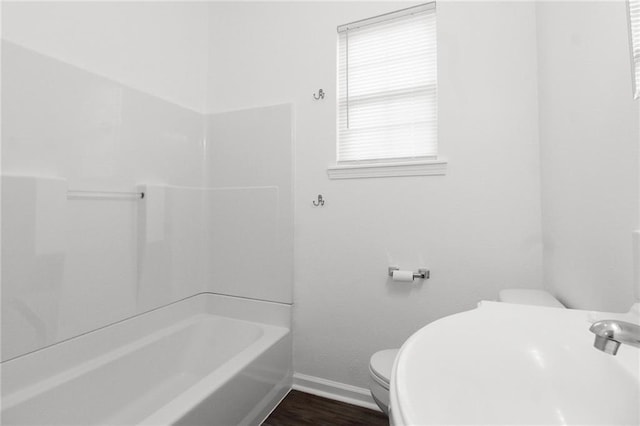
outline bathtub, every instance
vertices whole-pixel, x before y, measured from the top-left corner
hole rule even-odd
[[[291,342],[289,305],[203,293],[2,363],[2,425],[198,425],[257,425],[264,419],[291,387]]]

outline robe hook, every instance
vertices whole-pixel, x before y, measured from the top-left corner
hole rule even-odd
[[[315,207],[324,206],[325,201],[324,200],[322,195],[320,194],[319,193],[317,200],[318,201],[313,201],[313,204]]]
[[[325,95],[325,91],[324,93],[323,89],[319,89],[319,91],[317,95],[316,96],[315,92],[313,96],[315,100],[317,100],[324,99]]]

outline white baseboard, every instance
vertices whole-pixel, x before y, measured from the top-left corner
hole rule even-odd
[[[313,376],[306,375],[298,373],[294,373],[293,378],[293,389],[323,397],[378,411],[381,411],[374,401],[370,393],[369,389],[362,388]]]

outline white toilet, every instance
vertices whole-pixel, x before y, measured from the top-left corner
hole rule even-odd
[[[383,412],[388,415],[389,409],[389,399],[390,379],[393,365],[399,349],[387,349],[376,352],[370,357],[369,372],[369,386],[373,399]],[[561,308],[565,308],[557,299],[547,292],[542,290],[522,289],[506,289],[500,291],[498,298],[499,302]]]
[[[508,303],[550,307],[561,308],[565,308],[565,306],[549,293],[543,290],[527,289],[504,289],[499,292],[498,301]]]
[[[374,400],[383,412],[388,415],[389,399],[390,380],[393,364],[399,349],[387,349],[376,352],[370,357],[369,372],[369,389]]]

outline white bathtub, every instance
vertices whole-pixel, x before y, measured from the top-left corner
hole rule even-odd
[[[291,355],[290,306],[286,305],[211,294],[202,294],[2,363],[2,425],[199,425],[217,426],[259,424],[287,392],[291,384]]]

